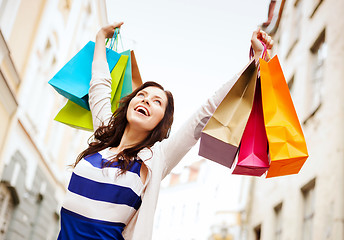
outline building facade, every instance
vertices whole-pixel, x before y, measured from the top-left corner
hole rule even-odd
[[[94,40],[98,28],[107,23],[105,0],[96,1],[88,0],[0,0],[0,119],[1,123],[0,132],[0,239],[13,239],[17,240],[26,239],[56,239],[59,228],[59,209],[61,205],[69,175],[65,167],[73,162],[80,151],[87,146],[87,138],[92,134],[74,129],[52,120],[60,108],[65,104],[66,100],[55,92],[48,83],[51,77],[79,50],[90,40]]]
[[[342,30],[344,26],[344,1],[328,0],[281,0],[275,1],[271,0],[269,18],[267,22],[263,24],[263,29],[273,36],[275,43],[272,56],[277,54],[289,86],[296,110],[303,128],[309,152],[309,157],[299,174],[268,179],[260,178],[254,178],[253,187],[246,210],[247,214],[248,239],[253,240],[257,239],[272,240],[344,239],[344,124],[344,95],[342,91],[344,87],[344,34]]]
[[[179,173],[171,173],[163,182],[158,201],[155,217],[153,240],[163,239],[170,240],[231,240],[240,239],[244,236],[246,231],[243,224],[246,218],[244,210],[251,184],[252,179],[245,177],[231,174],[230,170],[216,163],[203,159],[188,165]]]

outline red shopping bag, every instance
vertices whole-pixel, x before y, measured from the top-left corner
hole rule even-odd
[[[238,161],[232,173],[240,175],[260,176],[266,172],[269,167],[268,150],[268,143],[265,129],[263,113],[262,105],[261,90],[260,80],[258,77],[255,93],[253,106],[246,126],[242,138],[238,155]]]

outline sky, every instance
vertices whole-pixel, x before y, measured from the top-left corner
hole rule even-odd
[[[108,19],[109,23],[123,21],[124,25],[120,28],[124,50],[130,49],[134,50],[143,81],[155,81],[161,84],[166,89],[171,91],[174,97],[175,105],[174,123],[172,127],[172,134],[208,98],[219,88],[235,74],[239,72],[248,62],[251,34],[258,26],[267,20],[268,9],[270,0],[164,0],[128,0],[124,1],[112,0],[106,0]],[[197,146],[186,156],[193,159],[197,158]],[[122,50],[121,44],[118,50]]]

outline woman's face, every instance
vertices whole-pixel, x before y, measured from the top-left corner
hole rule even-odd
[[[146,131],[148,132],[154,129],[164,117],[166,107],[168,102],[167,97],[165,92],[157,87],[151,86],[143,89],[138,92],[134,98],[132,98],[129,104],[127,112],[127,118],[130,128],[134,128],[140,131]]]

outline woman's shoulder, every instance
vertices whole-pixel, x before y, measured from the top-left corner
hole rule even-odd
[[[152,147],[146,147],[139,151],[138,156],[141,160],[146,161],[150,159],[151,159],[157,155],[159,155],[161,143],[165,140],[161,141],[159,141],[155,143]]]
[[[162,142],[156,142],[153,146],[148,148],[148,147],[142,149],[138,154],[138,158],[142,160],[147,166],[151,168],[152,171],[160,171],[157,169],[163,169],[164,167],[164,162],[162,158],[164,157],[163,154],[162,150],[161,145]]]
[[[148,161],[154,156],[155,148],[154,146],[153,146],[149,148],[147,147],[146,147],[140,150],[137,155],[138,157],[138,159],[142,160],[144,162]]]

